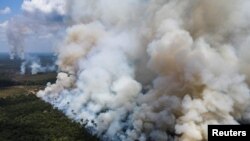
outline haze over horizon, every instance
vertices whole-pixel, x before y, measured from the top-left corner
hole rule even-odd
[[[45,53],[54,52],[57,43],[60,37],[64,34],[63,20],[64,16],[54,11],[56,7],[52,7],[49,9],[50,6],[46,5],[46,1],[42,2],[38,0],[33,1],[27,0],[1,0],[0,7],[0,52],[4,52],[8,53],[13,52],[13,45],[11,40],[18,41],[18,48],[24,48],[26,52],[34,52],[38,53],[40,52]],[[19,33],[16,37],[9,37],[10,34],[8,34],[9,30],[11,32]]]
[[[33,68],[32,75],[40,72],[57,71],[57,80],[53,83],[47,83],[44,89],[36,93],[37,96],[60,110],[71,119],[77,122],[104,141],[148,141],[200,141],[207,140],[207,124],[233,124],[250,123],[250,45],[250,24],[249,20],[250,14],[250,0],[244,0],[124,0],[120,1],[116,0],[25,0],[18,4],[13,1],[1,3],[0,15],[5,15],[0,24],[1,42],[0,46],[4,48],[8,45],[10,52],[10,58],[21,58],[21,74],[26,74],[26,68]],[[51,64],[43,66],[39,58],[32,56],[24,56],[28,52],[49,52],[54,50],[58,54]],[[13,5],[17,5],[21,9],[13,13]]]

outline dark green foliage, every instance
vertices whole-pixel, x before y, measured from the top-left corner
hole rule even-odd
[[[48,82],[54,83],[56,79],[56,72],[46,73],[42,73],[35,75],[25,74],[27,75],[20,75],[19,69],[20,69],[21,60],[10,60],[8,54],[0,54],[0,141],[97,141],[97,139],[91,135],[87,133],[85,129],[79,124],[74,122],[67,118],[64,114],[57,110],[53,108],[50,104],[46,103],[35,96],[30,94],[32,93],[34,94],[39,90],[43,89]],[[41,57],[42,63],[46,64],[47,62],[51,61],[51,55],[41,54],[38,56]]]
[[[0,89],[2,87],[6,87],[15,85],[18,84],[9,78],[2,77],[1,79],[0,77]],[[0,75],[1,77],[1,73]]]
[[[96,138],[87,133],[81,125],[77,123],[75,123],[70,120],[59,111],[54,109],[48,104],[42,101],[33,95],[20,95],[11,97],[4,98],[0,98],[0,141],[93,141],[97,140]]]
[[[20,74],[20,68],[22,61],[21,59],[10,60],[9,55],[4,53],[0,53],[0,88],[5,87],[20,85],[32,86],[35,85],[41,85],[45,86],[48,82],[54,83],[56,79],[56,72],[44,73],[40,73],[36,75],[31,75],[29,68],[30,67],[25,68],[27,69],[27,74],[23,75]],[[55,61],[53,54],[30,54],[39,58],[40,58],[41,62],[41,64],[46,66],[46,64],[54,64],[51,62]]]
[[[42,73],[34,75],[21,75],[15,76],[15,80],[18,85],[31,86],[37,85],[41,85],[46,86],[46,85],[49,81],[51,83],[55,83],[56,79],[56,75],[58,75],[54,72],[50,73]]]

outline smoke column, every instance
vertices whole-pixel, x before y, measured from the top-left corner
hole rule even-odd
[[[40,73],[50,72],[54,72],[58,69],[57,68],[55,64],[50,62],[42,63],[41,58],[40,60],[39,56],[26,54],[24,58],[26,59],[22,60],[22,63],[20,67],[20,74],[24,75],[27,74],[29,72],[33,75]],[[50,60],[52,61],[55,59]],[[28,72],[27,71],[28,69]]]
[[[11,19],[7,27],[7,34],[8,42],[10,46],[10,58],[13,59],[16,57],[23,59],[24,59],[24,45],[25,40],[24,38],[30,30],[27,28],[22,20],[21,19],[20,21],[21,17],[16,17],[15,19]]]
[[[54,47],[50,44],[50,40],[57,40],[61,38],[61,33],[64,28],[65,8],[66,2],[65,0],[23,0],[21,7],[21,13],[10,18],[7,23],[6,28],[6,33],[8,42],[10,49],[10,55],[11,59],[18,58],[25,60],[25,54],[28,52],[29,48],[33,48],[33,52],[38,50],[35,50],[36,46],[29,42],[33,42],[45,43],[49,42],[48,46]],[[52,36],[54,37],[49,37]]]
[[[249,95],[250,73],[249,62],[250,50],[249,21],[250,13],[249,9],[250,3],[246,0],[206,0],[125,0],[121,1],[113,0],[68,0],[67,5],[67,13],[69,26],[67,30],[67,35],[58,50],[58,59],[57,63],[60,71],[55,84],[49,84],[45,90],[38,92],[37,96],[45,100],[64,112],[67,116],[83,125],[92,133],[98,135],[102,140],[125,141],[132,141],[136,140],[143,141],[149,140],[156,141],[170,141],[174,140],[189,141],[207,140],[207,124],[237,124],[250,121]]]

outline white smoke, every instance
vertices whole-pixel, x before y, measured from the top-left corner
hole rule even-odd
[[[50,40],[45,40],[46,37],[52,35],[51,40],[56,40],[60,39],[61,31],[65,29],[64,24],[66,0],[53,0],[55,1],[47,0],[24,0],[22,6],[22,14],[14,16],[8,21],[7,26],[7,38],[10,48],[10,55],[11,59],[18,57],[24,59],[26,51],[27,46],[31,47],[30,46],[30,42],[35,41],[33,40],[39,41],[43,43],[50,42]],[[32,48],[36,48],[36,46],[32,46]],[[47,45],[54,46],[49,44]]]
[[[129,141],[138,140],[142,141],[151,140],[159,141],[174,140],[190,141],[207,140],[207,124],[237,124],[241,121],[250,121],[249,94],[250,75],[249,70],[249,34],[248,30],[250,26],[247,19],[250,15],[248,8],[250,4],[247,0],[222,0],[218,1],[214,0],[207,1],[203,0],[125,0],[121,1],[113,0],[105,0],[101,1],[95,0],[88,1],[68,0],[67,5],[68,22],[73,25],[67,29],[67,36],[58,51],[58,63],[60,71],[55,84],[49,84],[45,90],[38,92],[38,96],[61,110],[69,117],[79,122],[95,134],[99,136],[104,140],[118,140]]]
[[[18,16],[14,19],[12,19],[8,22],[7,29],[7,33],[6,31],[8,41],[10,48],[10,58],[13,59],[16,57],[14,56],[21,57],[19,58],[24,59],[25,39],[26,36],[31,32],[30,28],[27,27],[24,21],[26,20],[22,20],[22,17]]]
[[[51,72],[55,72],[57,69],[56,64],[52,64],[48,63],[44,64],[41,63],[41,59],[39,57],[32,55],[34,56],[30,55],[26,55],[24,60],[22,60],[22,63],[20,67],[20,74],[24,75],[28,73],[32,74],[33,75],[40,73]]]

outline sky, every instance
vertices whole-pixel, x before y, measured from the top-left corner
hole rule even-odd
[[[9,9],[8,12],[0,12],[0,52],[7,52],[9,51],[8,46],[7,40],[5,34],[6,34],[5,29],[2,28],[3,24],[4,26],[8,20],[12,17],[16,15],[21,13],[21,5],[23,1],[24,0],[1,0],[0,5],[0,11],[5,11],[3,10]]]
[[[58,44],[59,40],[61,40],[65,30],[64,28],[64,24],[63,20],[65,12],[64,3],[65,0],[56,0],[52,1],[42,0],[0,0],[0,52],[14,52],[17,50],[22,50],[26,52],[36,52],[40,53],[49,52],[53,52]],[[10,32],[12,34],[6,34]]]
[[[9,13],[5,14],[1,14],[0,18],[0,22],[3,22],[7,20],[13,16],[17,14],[21,13],[21,5],[23,1],[24,0],[1,0],[0,4],[0,8],[1,10],[6,8],[7,7],[8,7],[12,10]]]

